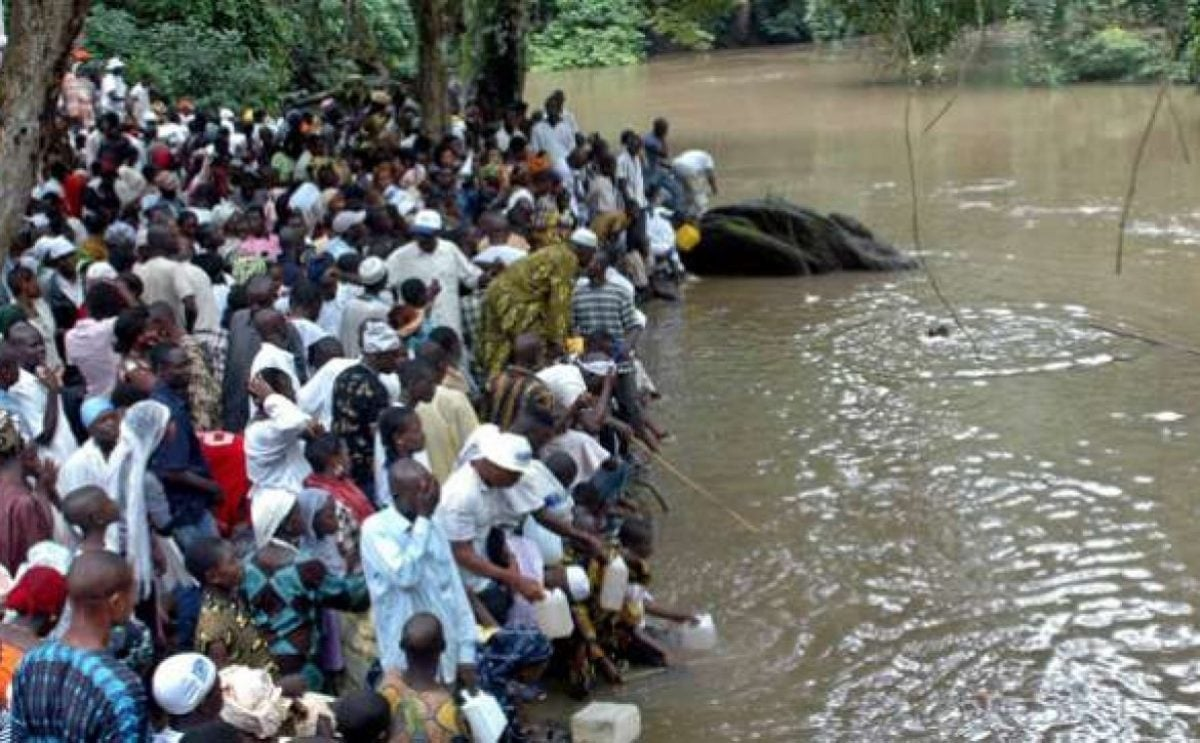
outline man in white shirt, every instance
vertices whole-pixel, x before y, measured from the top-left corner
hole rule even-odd
[[[244,441],[251,501],[257,492],[268,489],[281,489],[298,494],[303,488],[304,479],[313,471],[304,455],[304,436],[316,430],[313,420],[294,403],[295,392],[289,377],[282,370],[271,367],[263,370],[251,379],[248,390],[259,411],[246,428]]]
[[[389,471],[392,505],[367,519],[362,526],[360,542],[364,574],[370,593],[380,661],[384,670],[404,670],[406,661],[400,647],[401,632],[409,618],[419,612],[430,612],[442,623],[446,646],[439,665],[439,680],[450,685],[457,677],[469,685],[474,682],[476,655],[476,626],[473,611],[459,576],[446,534],[432,517],[439,502],[437,482],[428,471],[412,460],[398,460]]]
[[[383,260],[375,256],[369,256],[359,264],[358,276],[362,289],[362,293],[348,301],[342,312],[338,336],[348,356],[358,356],[361,351],[360,337],[364,324],[370,320],[386,320],[394,304],[394,295],[387,288],[389,276],[387,268]]]
[[[40,455],[62,465],[79,446],[72,432],[62,406],[60,370],[45,367],[46,341],[32,325],[25,321],[20,321],[11,326],[5,336],[9,346],[15,352],[20,368],[17,381],[7,391],[17,408],[24,428],[37,444]]]
[[[534,460],[528,439],[514,434],[500,432],[495,426],[481,426],[474,438],[478,448],[476,456],[459,467],[444,484],[442,499],[433,517],[450,541],[454,557],[467,590],[480,594],[496,582],[507,586],[530,602],[541,600],[545,594],[540,580],[521,575],[516,565],[505,568],[492,563],[485,555],[486,537],[493,527],[515,527],[524,516],[542,508],[544,502],[522,489],[514,488]]]
[[[564,190],[570,192],[573,188],[573,174],[567,161],[576,144],[576,128],[572,121],[564,117],[563,99],[552,94],[545,102],[545,117],[532,127],[530,144],[534,152],[542,152],[546,154],[553,169],[562,179]]]
[[[88,486],[104,488],[110,483],[109,459],[119,440],[121,414],[106,397],[90,397],[81,405],[81,420],[89,436],[88,440],[65,461],[58,472],[57,487],[59,494],[64,496],[77,489]]]
[[[685,201],[684,212],[690,215],[700,215],[707,209],[710,197],[718,193],[714,158],[708,153],[701,150],[687,150],[672,161],[672,169],[683,184],[685,193]]]
[[[456,245],[439,237],[443,224],[441,214],[432,210],[423,210],[416,215],[411,229],[417,239],[394,252],[387,260],[388,285],[396,292],[404,281],[415,278],[431,286],[436,282],[438,290],[431,307],[430,319],[434,327],[443,326],[449,327],[462,336],[462,323],[460,285],[475,287],[482,275],[481,269],[470,261]]]
[[[616,169],[617,184],[626,201],[626,205],[634,207],[638,210],[644,210],[647,206],[642,155],[642,142],[640,136],[631,130],[627,130],[620,135],[623,148],[617,158]]]
[[[118,58],[113,58],[106,64],[106,73],[102,79],[101,86],[100,108],[102,113],[115,113],[123,119],[125,114],[128,85],[124,79],[125,67],[123,62]]]
[[[221,329],[220,324],[221,319],[212,282],[207,272],[199,266],[191,262],[190,257],[181,255],[178,262],[183,281],[189,287],[184,297],[185,314],[191,314],[191,334],[211,352],[216,350]],[[189,306],[194,308],[194,312],[189,312]]]
[[[300,375],[296,367],[296,357],[289,349],[290,336],[288,323],[285,317],[274,309],[263,309],[255,313],[252,319],[256,331],[262,340],[260,348],[252,360],[248,375],[252,379],[265,369],[275,368],[286,374],[290,381],[292,390],[300,389],[301,383]],[[253,400],[249,414],[253,415]]]
[[[333,389],[337,378],[342,372],[360,363],[356,358],[345,358],[341,344],[336,338],[328,337],[314,343],[309,353],[312,369],[309,380],[298,391],[296,401],[302,410],[327,430],[331,429],[333,408]]]

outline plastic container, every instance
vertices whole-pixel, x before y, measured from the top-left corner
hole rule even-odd
[[[542,556],[545,566],[554,566],[562,563],[564,555],[563,538],[544,527],[531,517],[526,523],[522,534],[535,544]]]
[[[579,566],[572,565],[567,567],[565,571],[570,597],[577,601],[585,601],[591,596],[591,585],[586,570]]]
[[[547,593],[546,598],[534,605],[538,627],[547,638],[554,640],[568,637],[573,633],[574,625],[567,596],[561,589],[555,588]]]
[[[697,625],[683,624],[679,629],[680,646],[687,651],[700,652],[713,650],[717,644],[717,633],[713,619],[710,614],[701,614]]]
[[[622,557],[618,556],[609,563],[605,571],[599,598],[600,607],[607,611],[619,611],[624,603],[628,586],[629,574],[628,568]]]
[[[485,692],[481,691],[472,694],[464,689],[462,693],[464,700],[461,710],[471,731],[473,743],[497,743],[503,735],[508,723],[503,711],[495,697]]]

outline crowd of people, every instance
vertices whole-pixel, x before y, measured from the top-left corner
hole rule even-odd
[[[178,741],[273,740],[288,736],[341,740],[447,741],[469,739],[457,691],[482,690],[497,699],[514,742],[529,737],[529,708],[554,680],[582,699],[600,682],[620,683],[627,662],[667,664],[673,653],[646,618],[687,625],[696,617],[657,604],[649,591],[655,525],[627,490],[643,449],[654,450],[666,434],[651,414],[657,391],[636,354],[655,280],[683,278],[679,253],[697,240],[695,220],[717,188],[712,158],[702,151],[672,152],[667,121],[657,120],[645,136],[625,130],[616,144],[582,131],[559,91],[534,110],[521,103],[499,113],[459,104],[443,137],[421,135],[420,106],[399,87],[343,95],[274,119],[261,112],[203,111],[125,81],[121,61],[109,60],[98,86],[76,70],[65,80],[61,116],[72,134],[70,153],[48,165],[6,258],[0,322],[0,580],[7,615],[0,627],[0,736],[19,741]],[[548,638],[540,614],[550,593],[570,596],[570,635]],[[598,600],[618,562],[629,583],[617,605]]]

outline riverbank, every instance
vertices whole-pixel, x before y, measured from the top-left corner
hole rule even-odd
[[[1193,501],[1200,376],[1192,356],[1099,331],[1094,324],[1129,323],[1150,335],[1200,347],[1199,187],[1166,118],[1161,118],[1147,149],[1121,278],[1113,270],[1117,222],[1133,153],[1156,91],[1148,86],[1091,85],[1053,89],[967,88],[944,121],[919,144],[921,207],[929,263],[984,345],[982,362],[957,343],[929,346],[916,339],[925,322],[945,317],[922,276],[707,281],[689,288],[685,305],[657,307],[648,362],[664,394],[664,422],[677,436],[671,459],[768,530],[755,539],[728,528],[720,514],[671,487],[673,512],[663,520],[662,596],[671,602],[714,606],[724,643],[718,656],[636,686],[650,741],[721,735],[732,740],[863,740],[907,732],[917,739],[1071,733],[1116,741],[1151,735],[1186,739],[1193,726],[1195,575],[1200,573],[1200,538]],[[722,200],[734,201],[770,192],[819,209],[853,213],[886,238],[910,245],[903,135],[904,88],[877,85],[869,60],[810,49],[782,49],[663,60],[638,68],[534,76],[530,98],[554,86],[577,91],[571,104],[586,128],[609,129],[659,113],[673,120],[676,148],[707,144],[722,171]],[[1197,102],[1181,94],[1175,100],[1194,155]],[[921,121],[937,112],[947,91],[921,90],[915,103]],[[995,372],[1049,366],[1054,369],[1002,376]]]

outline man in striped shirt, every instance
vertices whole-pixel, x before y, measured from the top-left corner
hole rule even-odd
[[[598,333],[610,335],[614,341],[614,359],[617,363],[618,381],[616,391],[619,416],[639,431],[643,426],[642,413],[637,391],[636,374],[631,356],[642,333],[632,294],[609,278],[611,259],[605,251],[598,251],[587,269],[587,283],[576,286],[572,304],[573,325],[576,335],[589,336]]]
[[[79,743],[140,743],[149,739],[146,691],[134,672],[106,652],[111,628],[129,620],[134,602],[134,584],[132,571],[120,555],[104,551],[83,553],[74,560],[68,576],[68,590],[71,607],[71,623],[61,641],[51,641],[35,647],[25,655],[13,681],[11,696],[11,731],[13,740],[32,742]]]

